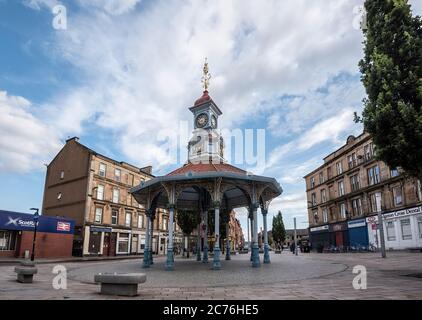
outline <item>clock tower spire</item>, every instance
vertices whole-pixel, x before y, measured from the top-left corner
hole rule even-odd
[[[206,57],[203,67],[203,75],[201,80],[204,91],[201,97],[195,101],[194,105],[188,109],[193,113],[194,119],[194,127],[193,136],[189,142],[188,147],[188,162],[199,163],[224,163],[224,144],[223,139],[217,130],[218,126],[218,117],[223,114],[209,95],[208,91],[211,77],[209,70],[207,58]]]

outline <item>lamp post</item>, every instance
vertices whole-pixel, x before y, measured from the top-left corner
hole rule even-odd
[[[296,217],[294,217],[294,248],[295,252],[294,252],[296,256],[298,255],[297,244],[297,237],[296,222]]]
[[[36,240],[37,228],[39,216],[39,209],[37,208],[32,208],[29,210],[34,210],[35,212],[33,218],[35,227],[34,230],[33,243],[31,257],[30,261],[34,261],[35,255],[35,246]]]
[[[381,250],[381,254],[382,258],[386,258],[385,240],[384,237],[383,218],[382,213],[384,210],[384,209],[382,206],[380,211],[378,211],[378,226],[380,237]]]

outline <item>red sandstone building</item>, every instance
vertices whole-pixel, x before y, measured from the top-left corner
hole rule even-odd
[[[32,252],[35,224],[32,214],[13,212],[0,210],[0,257],[14,257],[21,258],[30,256]],[[40,216],[38,221],[35,251],[36,258],[46,258],[69,257],[72,255],[72,249],[74,226],[74,221],[65,218]]]

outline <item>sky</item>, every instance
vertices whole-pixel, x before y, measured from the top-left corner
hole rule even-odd
[[[176,163],[166,155],[163,141],[157,133],[178,129],[179,121],[193,122],[189,108],[202,94],[201,80],[204,57],[208,58],[211,75],[210,94],[223,113],[219,120],[220,129],[265,129],[265,164],[235,164],[248,171],[276,178],[283,188],[283,194],[272,202],[269,211],[269,226],[274,214],[281,210],[287,228],[293,228],[293,218],[297,217],[298,229],[307,227],[307,203],[303,176],[322,164],[325,156],[344,144],[348,136],[361,134],[362,126],[353,122],[353,111],[361,112],[365,92],[360,80],[358,62],[361,58],[363,36],[358,24],[360,17],[357,9],[364,2],[357,0],[216,1],[134,0],[0,0],[0,180],[0,209],[27,212],[30,207],[41,207],[46,167],[69,137],[78,136],[80,142],[105,155],[140,166],[152,165],[154,175],[163,175],[182,165],[185,158]],[[412,0],[413,13],[422,15],[422,1]],[[238,210],[238,216],[246,231],[246,210]]]

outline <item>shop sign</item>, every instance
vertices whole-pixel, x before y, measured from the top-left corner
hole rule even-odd
[[[366,226],[366,222],[365,219],[358,219],[360,220],[349,221],[348,224],[348,228],[354,228]]]
[[[91,226],[90,229],[91,232],[112,232],[112,228],[100,227],[95,226]]]
[[[0,210],[0,229],[10,230],[25,231],[34,231],[35,225],[34,216],[30,214],[14,212]],[[74,222],[71,220],[65,220],[61,218],[50,217],[41,215],[38,219],[38,223],[37,230],[40,232],[58,233],[73,234],[74,230]]]
[[[418,206],[420,207],[409,208],[411,209],[405,209],[397,211],[384,214],[383,217],[385,220],[397,218],[405,216],[417,214],[422,213],[422,206]]]
[[[329,229],[329,226],[327,225],[323,225],[325,226],[322,226],[310,228],[310,232],[315,232],[327,230]]]

